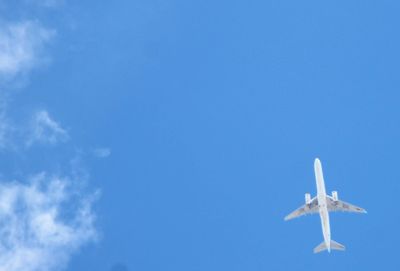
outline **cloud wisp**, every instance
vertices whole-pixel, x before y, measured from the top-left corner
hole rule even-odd
[[[13,22],[0,22],[0,76],[3,81],[7,81],[12,79],[16,76],[29,72],[34,67],[41,63],[43,63],[45,59],[42,54],[44,45],[48,42],[55,33],[54,31],[44,28],[37,22],[26,20],[27,21]]]
[[[100,158],[106,158],[110,156],[111,154],[111,149],[109,148],[97,148],[93,150],[93,153],[95,157]]]
[[[62,128],[60,124],[50,117],[49,113],[44,110],[39,111],[33,116],[31,124],[31,132],[26,142],[26,146],[30,146],[34,143],[38,143],[54,145],[54,144],[67,141],[69,138],[68,132]]]
[[[33,177],[28,184],[16,183],[0,183],[0,271],[37,271],[60,270],[66,266],[72,254],[85,244],[96,239],[97,233],[94,227],[95,216],[92,211],[93,196],[85,197],[78,200],[77,195],[71,186],[71,180],[56,176],[49,176],[43,172]]]

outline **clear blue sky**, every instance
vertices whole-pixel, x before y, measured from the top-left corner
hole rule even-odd
[[[73,135],[73,144],[76,148],[109,147],[113,152],[108,158],[86,161],[90,175],[89,187],[101,189],[102,194],[95,206],[100,241],[85,246],[71,258],[67,271],[236,270],[319,270],[322,266],[327,270],[394,270],[399,268],[398,253],[400,218],[397,199],[400,192],[400,83],[399,70],[400,56],[399,15],[400,3],[396,1],[155,1],[89,1],[67,0],[52,10],[29,6],[3,15],[10,20],[23,16],[39,20],[41,24],[58,32],[45,50],[52,62],[29,75],[29,82],[13,101],[17,108],[45,106]],[[304,192],[316,193],[312,162],[317,156],[322,160],[328,192],[338,189],[340,198],[368,209],[368,215],[331,214],[332,238],[346,246],[347,252],[313,254],[312,249],[322,241],[319,216],[309,216],[288,222],[283,221],[284,216],[304,203]],[[59,160],[73,154],[53,153]]]

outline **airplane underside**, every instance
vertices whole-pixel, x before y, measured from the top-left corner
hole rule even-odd
[[[305,204],[285,217],[285,221],[305,215],[319,213],[321,218],[321,224],[324,241],[314,249],[314,253],[318,253],[326,250],[329,252],[332,250],[345,250],[344,246],[335,241],[331,240],[330,224],[329,219],[329,212],[338,212],[336,211],[359,213],[366,213],[366,211],[362,208],[340,200],[339,199],[337,191],[333,191],[331,196],[326,194],[325,185],[323,175],[321,161],[317,158],[314,163],[314,169],[316,178],[317,190],[317,195],[312,199],[309,193],[305,193]]]

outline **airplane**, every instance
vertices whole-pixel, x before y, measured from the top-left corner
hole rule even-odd
[[[318,253],[322,251],[326,250],[330,253],[331,250],[339,250],[344,251],[346,247],[331,239],[329,216],[329,212],[339,211],[361,213],[366,213],[366,210],[357,206],[339,200],[337,191],[333,191],[331,196],[326,194],[325,185],[323,175],[322,166],[320,161],[317,157],[314,163],[314,167],[317,189],[317,195],[312,199],[309,193],[305,193],[305,204],[285,217],[285,221],[305,215],[319,213],[320,216],[324,241],[316,247],[314,249],[314,253]]]

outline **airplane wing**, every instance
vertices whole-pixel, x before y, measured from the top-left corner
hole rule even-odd
[[[328,196],[327,197],[327,207],[329,212],[341,211],[346,212],[365,213],[366,213],[366,210],[362,208],[340,200],[335,201],[332,197]]]
[[[318,205],[318,201],[317,197],[313,197],[315,198],[311,199],[310,204],[305,204],[288,215],[284,218],[285,221],[293,219],[304,215],[317,213],[319,212]]]

